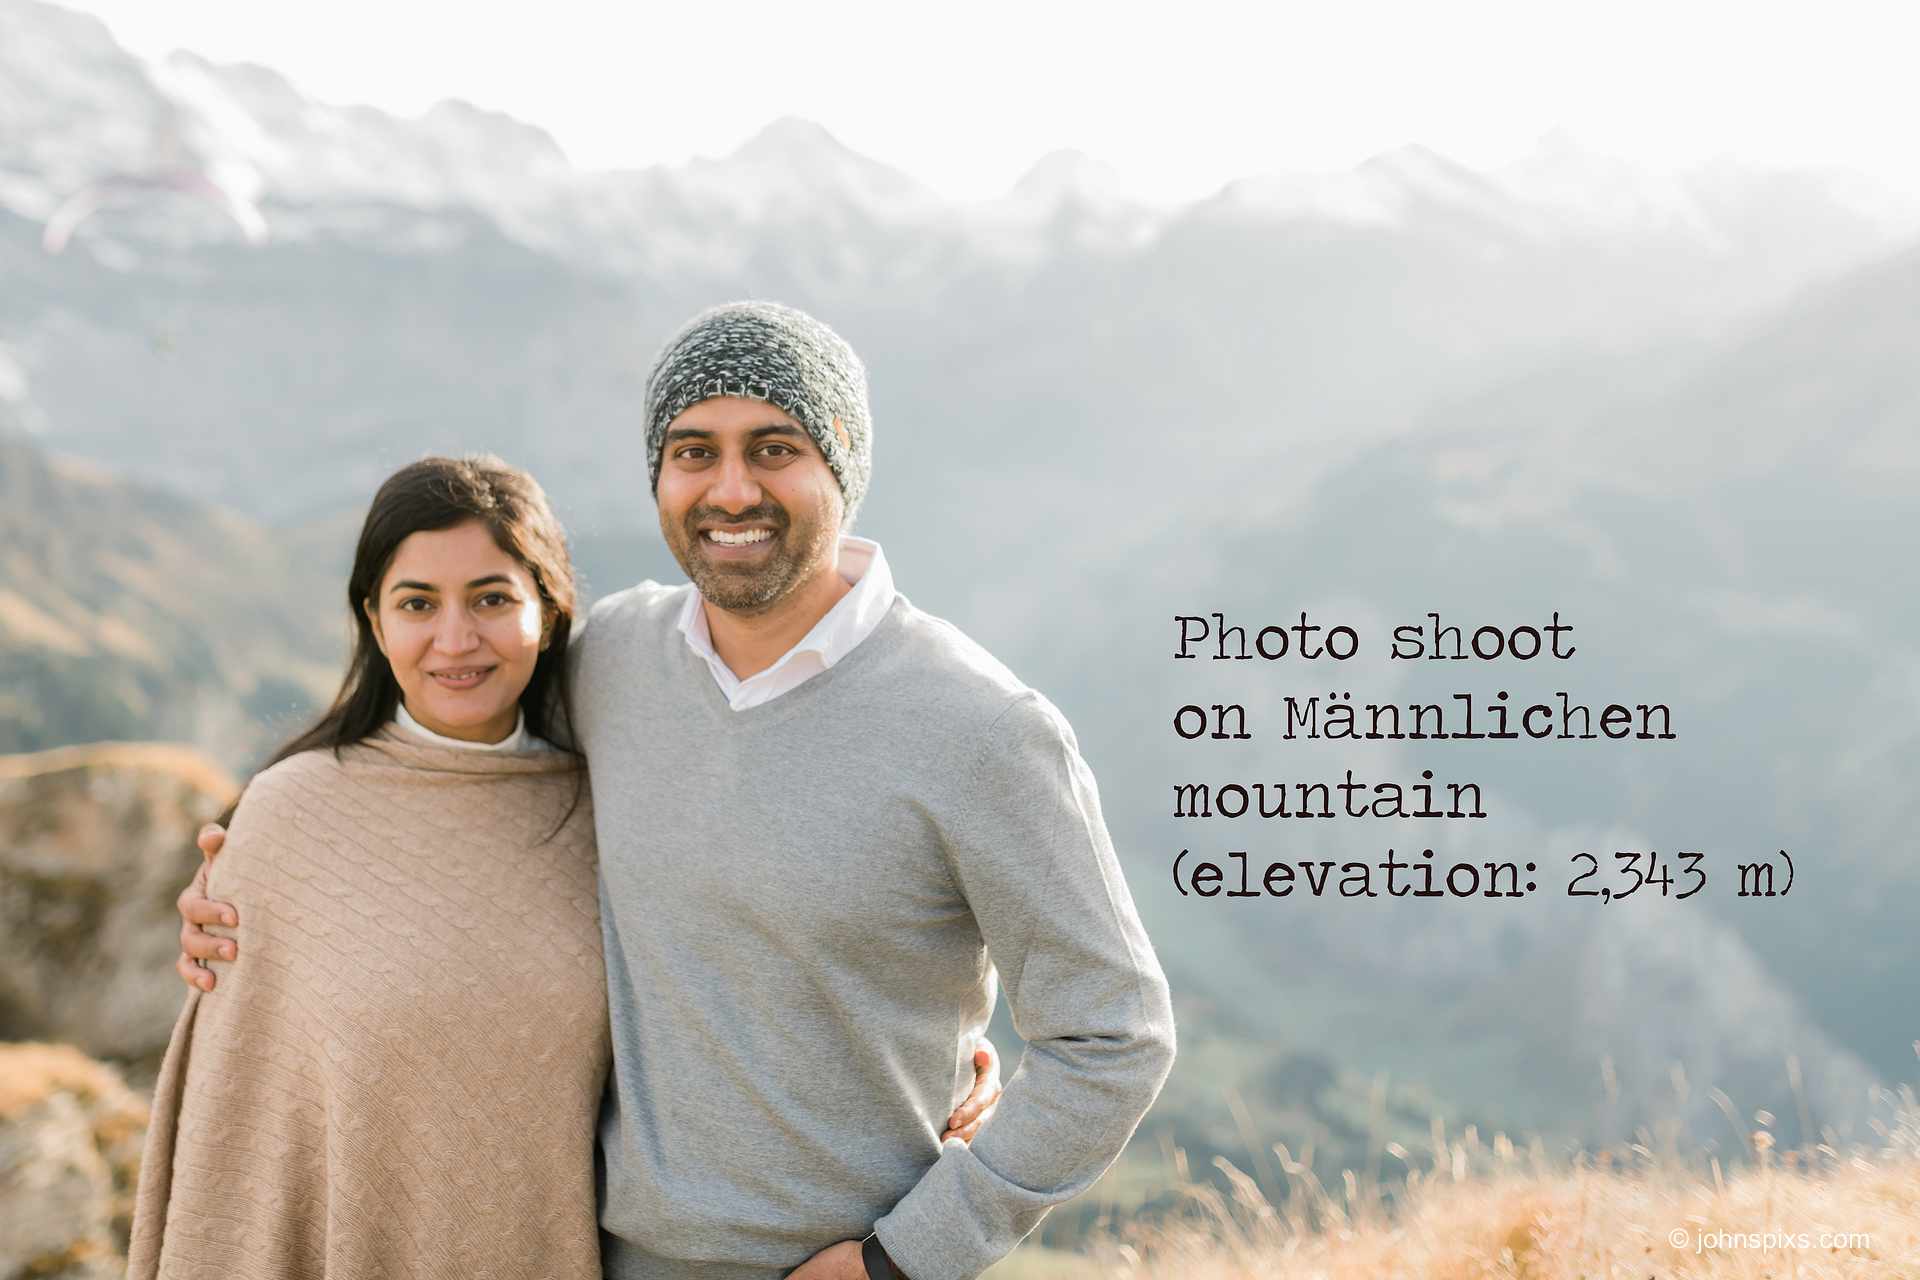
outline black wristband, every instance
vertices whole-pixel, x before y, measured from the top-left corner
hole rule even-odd
[[[905,1276],[895,1266],[875,1232],[862,1241],[862,1258],[864,1269],[869,1280],[906,1280]]]

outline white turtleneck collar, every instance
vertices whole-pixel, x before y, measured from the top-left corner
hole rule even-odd
[[[497,743],[483,743],[454,738],[437,733],[424,727],[410,714],[403,704],[398,704],[394,721],[401,729],[433,745],[468,750],[509,753],[553,750],[551,745],[532,734],[527,727],[523,711],[518,713],[514,729],[506,738]]]

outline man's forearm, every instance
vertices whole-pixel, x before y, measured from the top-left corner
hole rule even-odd
[[[949,1142],[934,1165],[876,1226],[876,1234],[897,1268],[914,1280],[970,1280],[1012,1250],[1052,1208],[1088,1191],[1119,1155],[1163,1084],[1173,1059],[1175,1034],[1161,983],[1160,1015],[1131,1035],[1086,1037],[1030,1043],[995,1117],[970,1148]]]
[[[896,1265],[915,1280],[969,1280],[1011,1250],[1052,1207],[1085,1192],[1117,1158],[1161,1087],[1172,1065],[1174,1030],[1167,984],[1132,902],[1102,819],[1096,786],[1063,719],[1042,699],[1030,694],[1009,706],[982,743],[979,769],[967,803],[947,817],[952,865],[1004,985],[1016,1028],[1028,1044],[993,1119],[969,1149],[951,1143],[917,1183],[875,1227]]]

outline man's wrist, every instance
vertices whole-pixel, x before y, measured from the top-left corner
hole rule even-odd
[[[861,1242],[862,1261],[868,1280],[907,1280],[906,1275],[896,1267],[878,1237],[877,1232],[873,1232]]]

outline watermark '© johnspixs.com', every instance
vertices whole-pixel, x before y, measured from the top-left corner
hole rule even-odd
[[[1712,1250],[1726,1251],[1748,1249],[1765,1251],[1818,1249],[1823,1250],[1871,1250],[1871,1234],[1862,1232],[1792,1232],[1786,1231],[1740,1232],[1717,1230],[1693,1230],[1678,1226],[1669,1233],[1668,1240],[1675,1249],[1685,1249],[1697,1254]]]

